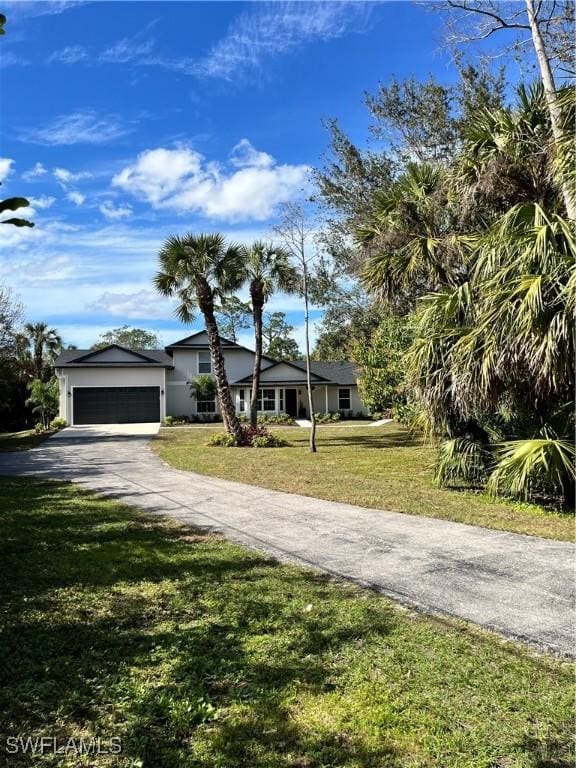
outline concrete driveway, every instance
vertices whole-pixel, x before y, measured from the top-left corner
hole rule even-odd
[[[119,499],[153,513],[167,515],[188,524],[217,531],[238,542],[280,558],[303,564],[374,588],[399,601],[430,613],[457,616],[502,634],[563,655],[575,655],[574,545],[567,543],[478,528],[461,524],[313,499],[171,469],[150,450],[148,443],[159,425],[121,425],[117,427],[68,428],[28,453],[0,454],[0,474],[31,474],[74,481],[93,491]]]

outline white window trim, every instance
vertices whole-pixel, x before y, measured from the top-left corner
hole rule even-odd
[[[338,410],[352,410],[352,392],[351,387],[338,387]],[[349,402],[349,408],[342,408],[340,404],[342,390],[348,392],[348,396],[347,398]]]
[[[212,375],[213,370],[211,355],[209,350],[199,350],[197,358],[197,371],[199,375]],[[208,362],[210,366],[210,371],[201,371],[200,368],[201,363],[206,365],[206,360],[201,360],[201,354],[203,353],[208,354]]]

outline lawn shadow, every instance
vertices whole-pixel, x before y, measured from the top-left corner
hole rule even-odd
[[[88,733],[122,736],[124,759],[141,760],[143,768],[275,767],[352,766],[359,768],[401,767],[400,758],[390,744],[369,745],[349,730],[310,731],[294,719],[290,709],[297,695],[330,690],[335,658],[342,647],[368,633],[388,634],[395,623],[392,612],[355,608],[358,594],[353,588],[334,591],[330,578],[289,567],[227,543],[219,537],[162,523],[108,501],[95,498],[64,482],[1,481],[14,502],[2,516],[4,536],[0,544],[1,599],[4,611],[0,637],[0,712],[5,713],[1,734],[27,733],[69,737]],[[30,764],[24,756],[13,760],[13,767]],[[314,610],[306,610],[307,600],[314,601]]]

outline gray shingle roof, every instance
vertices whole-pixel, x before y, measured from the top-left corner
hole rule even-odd
[[[54,367],[98,367],[102,366],[109,367],[159,367],[172,368],[174,363],[171,357],[163,350],[126,350],[133,352],[143,359],[139,360],[135,357],[133,361],[129,362],[115,362],[84,359],[97,351],[88,349],[77,349],[73,350],[63,350],[54,362]]]
[[[332,362],[318,361],[311,361],[311,372],[333,383],[346,386],[353,386],[357,384],[358,372],[357,366],[353,363],[336,361]],[[291,364],[306,371],[306,360],[294,360]]]
[[[315,384],[335,384],[343,386],[353,386],[357,385],[358,370],[355,364],[347,362],[335,362],[311,361],[311,371]],[[304,372],[306,371],[306,362],[303,360],[295,361],[282,361],[275,363],[278,365],[286,364]],[[304,380],[298,377],[293,379],[277,380],[266,382],[266,385],[276,385],[280,386],[286,384],[300,383]],[[231,383],[235,385],[249,383],[253,380],[251,374],[241,379]],[[275,366],[268,368],[262,369],[262,373],[266,372]]]

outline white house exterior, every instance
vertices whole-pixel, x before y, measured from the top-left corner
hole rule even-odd
[[[167,416],[181,416],[212,420],[219,410],[217,401],[199,401],[191,395],[190,383],[200,374],[213,375],[207,333],[200,331],[160,350],[130,350],[114,344],[99,350],[66,350],[54,362],[60,386],[60,415],[70,424],[146,422],[159,422]],[[308,416],[305,362],[278,362],[265,355],[262,361],[260,411],[269,414],[287,413],[295,418]],[[359,396],[354,366],[349,363],[312,362],[312,381],[314,410],[320,413],[341,411],[349,414],[368,413]],[[226,371],[236,409],[239,414],[248,415],[255,352],[222,338]]]

